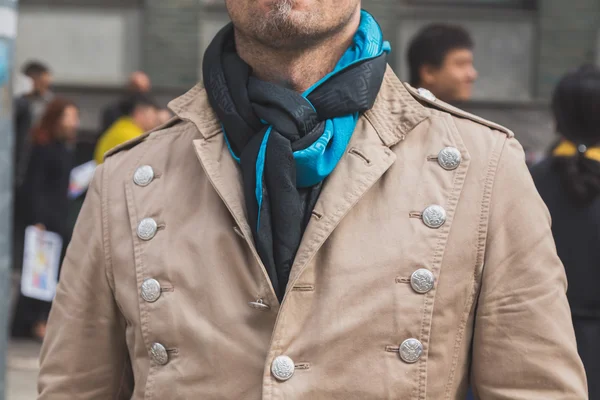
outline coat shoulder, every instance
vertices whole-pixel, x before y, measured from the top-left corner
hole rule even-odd
[[[447,113],[456,118],[465,119],[473,122],[477,124],[505,134],[509,138],[513,138],[514,134],[511,130],[501,125],[485,119],[455,107],[438,99],[429,91],[425,89],[417,89],[408,84],[404,84],[409,93],[426,107],[435,109]]]
[[[147,140],[152,134],[156,132],[163,131],[181,124],[184,121],[177,117],[170,118],[170,120],[154,129],[147,132],[118,146],[117,146],[110,150],[105,154],[105,161],[112,156],[123,151],[131,149],[143,142]]]

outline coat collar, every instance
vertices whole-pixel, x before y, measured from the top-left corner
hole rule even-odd
[[[366,117],[376,130],[381,140],[386,146],[391,147],[399,142],[422,121],[429,117],[430,111],[414,98],[404,85],[395,75],[388,65],[380,92],[372,109],[365,113]],[[169,108],[181,119],[191,121],[198,129],[203,138],[208,139],[216,135],[222,134],[221,124],[209,103],[204,84],[201,82],[185,94],[169,103]]]
[[[305,231],[293,265],[285,296],[302,277],[312,259],[343,218],[365,194],[395,162],[396,156],[390,147],[400,142],[420,123],[429,117],[429,111],[412,96],[388,67],[383,84],[374,106],[359,122],[349,145],[348,154],[342,158],[331,175],[327,179],[313,212],[313,216]],[[202,83],[168,105],[179,118],[192,122],[202,136],[193,142],[201,165],[211,183],[227,207],[251,249],[256,262],[262,269],[261,294],[271,306],[280,306],[263,264],[256,250],[245,209],[242,180],[239,167],[229,152],[223,136],[221,125],[209,104],[206,92]]]

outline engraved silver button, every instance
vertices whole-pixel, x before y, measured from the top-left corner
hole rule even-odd
[[[434,286],[434,276],[432,272],[427,269],[422,268],[415,271],[411,276],[410,282],[412,287],[415,292],[422,294],[426,293],[432,290]]]
[[[431,205],[424,210],[422,214],[422,219],[425,225],[431,228],[435,229],[439,228],[445,224],[446,220],[446,212],[444,208],[438,205]]]
[[[438,162],[440,166],[446,170],[454,170],[459,167],[462,160],[462,156],[460,152],[457,148],[451,147],[446,147],[439,152],[438,157]]]
[[[422,88],[417,89],[417,90],[419,94],[420,95],[424,98],[430,101],[436,101],[437,99],[435,95],[430,91],[428,89]]]
[[[133,180],[136,185],[144,187],[150,184],[153,180],[155,176],[154,172],[152,167],[148,165],[144,165],[136,169]]]
[[[168,362],[168,353],[166,349],[162,344],[158,343],[155,343],[151,345],[150,354],[151,358],[156,364],[161,365],[166,365]]]
[[[295,370],[295,366],[293,361],[290,357],[286,356],[278,356],[273,362],[271,367],[271,371],[273,375],[277,380],[282,381],[286,381],[290,379],[293,375]]]
[[[265,302],[261,299],[258,299],[258,300],[251,302],[249,302],[249,306],[254,309],[261,311],[268,311],[270,308],[270,306],[264,303]]]
[[[158,226],[155,220],[151,218],[144,218],[139,224],[137,230],[137,234],[140,239],[147,241],[153,239],[156,234]]]
[[[141,296],[145,301],[150,303],[155,302],[160,298],[161,294],[161,287],[159,282],[155,279],[147,279],[142,283],[141,288]]]
[[[412,338],[406,340],[400,345],[399,352],[401,358],[404,362],[409,363],[415,363],[420,359],[423,352],[423,345],[419,340]]]

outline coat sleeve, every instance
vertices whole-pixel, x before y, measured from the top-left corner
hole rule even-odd
[[[41,354],[41,369],[38,384],[39,400],[64,400],[129,399],[131,395],[131,368],[125,338],[125,321],[115,301],[107,273],[107,261],[103,230],[104,223],[103,218],[101,188],[103,170],[101,165],[97,170],[79,217],[61,272],[61,277],[53,305]]]
[[[582,400],[588,398],[585,374],[577,349],[566,292],[567,284],[564,268],[556,253],[548,210],[538,194],[526,166],[523,150],[515,139],[507,139],[499,160],[490,200],[487,240],[474,330],[472,364],[472,385],[477,398],[481,400]]]

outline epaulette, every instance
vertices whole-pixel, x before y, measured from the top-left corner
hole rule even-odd
[[[514,133],[509,129],[503,126],[490,121],[467,112],[444,102],[436,98],[429,90],[421,88],[417,89],[406,83],[404,84],[409,93],[418,100],[439,110],[444,111],[458,117],[468,119],[472,121],[504,133],[510,138],[514,137]]]
[[[119,145],[106,152],[104,156],[105,161],[109,157],[122,151],[130,149],[141,143],[147,139],[152,133],[172,127],[183,121],[178,117],[176,116],[159,126],[137,137]]]

